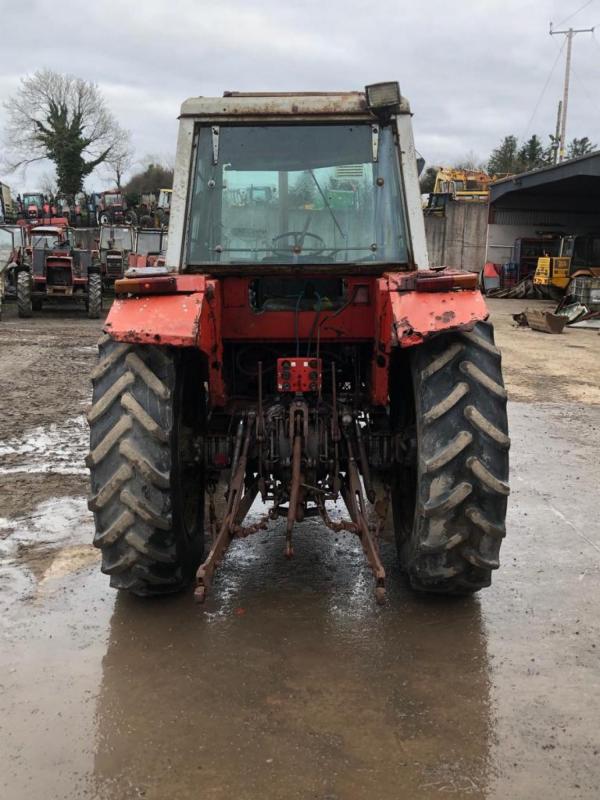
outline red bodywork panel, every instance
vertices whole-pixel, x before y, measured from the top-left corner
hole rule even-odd
[[[165,256],[156,254],[150,255],[144,255],[136,253],[130,253],[128,256],[128,268],[143,268],[164,266],[165,262]]]
[[[177,293],[171,294],[146,295],[115,300],[105,323],[105,330],[114,338],[120,341],[148,344],[161,344],[179,347],[200,347],[200,320],[207,282],[204,276],[176,276]]]
[[[474,327],[475,323],[486,318],[488,313],[484,298],[478,290],[465,290],[436,293],[432,292],[412,293],[389,292],[391,305],[393,330],[393,343],[405,348],[420,343],[426,338],[442,330],[467,329]]]
[[[157,293],[116,299],[105,323],[105,331],[118,341],[199,348],[207,357],[210,400],[213,405],[222,406],[227,399],[222,374],[223,343],[241,341],[295,341],[295,311],[253,311],[249,301],[249,290],[252,279],[247,277],[215,279],[205,275],[174,275],[176,291],[163,294]],[[350,277],[346,279],[347,306],[320,312],[320,340],[333,342],[373,342],[371,398],[374,405],[386,405],[388,401],[388,378],[389,356],[392,348],[414,346],[443,331],[472,329],[476,322],[487,318],[489,312],[479,290],[432,291],[430,276],[427,291],[418,291],[417,273],[389,273],[380,277]],[[298,312],[298,335],[302,340],[314,334],[315,310]],[[141,284],[135,279],[119,281],[120,291]],[[438,273],[441,285],[447,284],[449,271]],[[361,298],[361,302],[353,303],[352,297]],[[161,280],[158,276],[143,281]]]

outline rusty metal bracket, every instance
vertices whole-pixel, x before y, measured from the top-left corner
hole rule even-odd
[[[226,550],[240,525],[240,508],[244,495],[244,481],[249,448],[254,431],[255,421],[255,414],[250,414],[247,418],[245,436],[242,432],[240,437],[243,441],[228,491],[226,511],[218,532],[212,543],[211,549],[206,559],[198,569],[196,575],[197,585],[194,594],[194,599],[198,602],[203,602],[210,587],[214,572],[220,563]]]
[[[348,450],[348,472],[342,487],[342,496],[353,521],[357,525],[357,530],[364,552],[371,567],[376,581],[375,596],[378,604],[383,604],[385,600],[385,583],[386,577],[385,570],[379,556],[378,535],[383,522],[379,513],[380,520],[376,530],[372,531],[368,521],[366,506],[359,472],[354,454],[351,439],[347,437],[346,442]]]

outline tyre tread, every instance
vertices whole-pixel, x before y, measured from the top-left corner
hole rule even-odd
[[[398,537],[400,559],[413,587],[421,591],[451,594],[471,593],[490,585],[492,571],[498,568],[500,545],[504,536],[508,485],[508,452],[510,444],[506,412],[507,394],[502,380],[500,352],[494,343],[492,325],[481,321],[472,331],[441,336],[415,349],[412,356],[413,381],[417,418],[418,462],[417,499],[412,533]]]

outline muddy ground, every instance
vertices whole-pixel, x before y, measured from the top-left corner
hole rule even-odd
[[[507,537],[493,587],[475,598],[451,602],[415,597],[397,572],[393,548],[384,542],[383,555],[390,577],[389,603],[383,609],[373,605],[371,577],[354,538],[329,536],[308,521],[298,532],[294,562],[286,562],[276,530],[233,545],[204,608],[195,606],[188,595],[151,603],[114,595],[98,567],[98,553],[91,547],[92,521],[85,502],[86,478],[82,463],[87,444],[83,414],[89,399],[88,376],[101,323],[45,311],[30,320],[19,320],[10,306],[0,326],[0,795],[8,800],[113,800],[181,798],[359,800],[366,798],[597,798],[600,794],[600,624],[598,615],[600,548],[598,503],[600,430],[600,338],[596,332],[571,330],[559,337],[512,328],[511,314],[526,305],[519,301],[494,301],[491,306],[511,398],[511,495]]]

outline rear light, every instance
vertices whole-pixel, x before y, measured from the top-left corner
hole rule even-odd
[[[449,291],[455,289],[476,289],[478,284],[478,273],[461,271],[442,271],[424,270],[417,273],[416,282],[416,290],[423,292]]]
[[[136,278],[135,279],[127,278],[115,281],[114,288],[116,294],[133,294],[137,295],[152,294],[161,294],[175,292],[177,288],[176,279],[173,275],[168,277]]]

